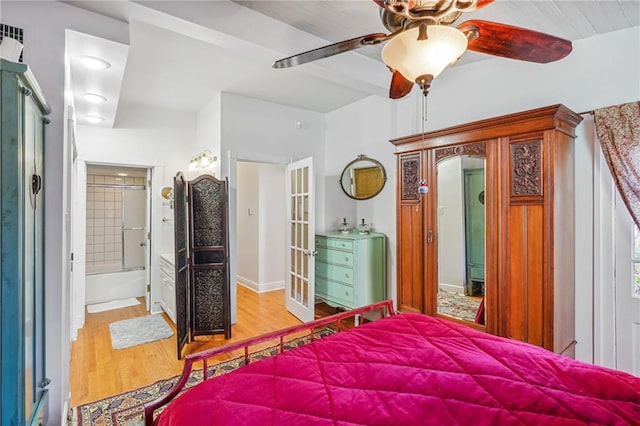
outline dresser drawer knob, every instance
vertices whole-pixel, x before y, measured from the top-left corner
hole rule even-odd
[[[347,273],[345,273],[345,277],[348,278],[349,278],[349,274]]]
[[[345,261],[348,262],[349,260],[349,258],[345,256]]]

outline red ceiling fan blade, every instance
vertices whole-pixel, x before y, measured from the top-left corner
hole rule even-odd
[[[367,45],[373,45],[387,40],[389,36],[383,33],[374,33],[339,42],[278,60],[272,64],[273,68],[286,68],[306,63],[331,56],[352,50]]]
[[[474,51],[492,55],[538,63],[546,63],[555,61],[563,58],[571,52],[572,46],[570,41],[547,34],[513,26],[498,23],[479,20],[471,20],[458,25],[457,28],[465,33],[469,38],[468,49]]]
[[[414,83],[408,80],[398,71],[394,71],[393,74],[390,86],[389,95],[390,99],[398,99],[402,98],[411,92]]]

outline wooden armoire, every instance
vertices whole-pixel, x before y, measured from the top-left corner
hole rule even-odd
[[[583,118],[561,105],[547,107],[474,122],[441,130],[392,140],[397,153],[397,297],[399,310],[441,316],[437,307],[441,277],[438,270],[448,259],[438,249],[445,207],[438,201],[454,189],[438,183],[438,166],[449,159],[472,158],[484,160],[484,190],[476,196],[484,206],[484,263],[481,281],[484,299],[484,326],[472,321],[466,324],[490,333],[531,343],[572,357],[574,352],[574,148],[575,128]],[[442,239],[442,246],[450,242]]]

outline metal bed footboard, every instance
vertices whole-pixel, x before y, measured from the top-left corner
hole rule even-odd
[[[145,405],[144,410],[145,426],[151,426],[155,424],[153,414],[155,410],[171,401],[185,386],[193,369],[193,363],[202,362],[203,370],[203,381],[208,379],[208,360],[213,357],[243,348],[244,354],[243,366],[249,364],[250,360],[249,348],[258,344],[274,340],[279,340],[278,353],[282,353],[286,342],[284,338],[291,335],[307,331],[312,341],[316,339],[316,332],[319,328],[334,324],[336,328],[335,332],[343,331],[342,322],[347,319],[354,318],[357,325],[359,317],[369,312],[376,311],[382,311],[382,317],[396,315],[391,299],[351,310],[342,312],[302,324],[271,332],[219,347],[192,354],[186,356],[183,371],[176,384],[163,396]]]

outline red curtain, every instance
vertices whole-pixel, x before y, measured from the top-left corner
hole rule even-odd
[[[605,157],[621,195],[627,206],[637,226],[640,227],[640,101],[599,109],[594,111],[596,131]]]

